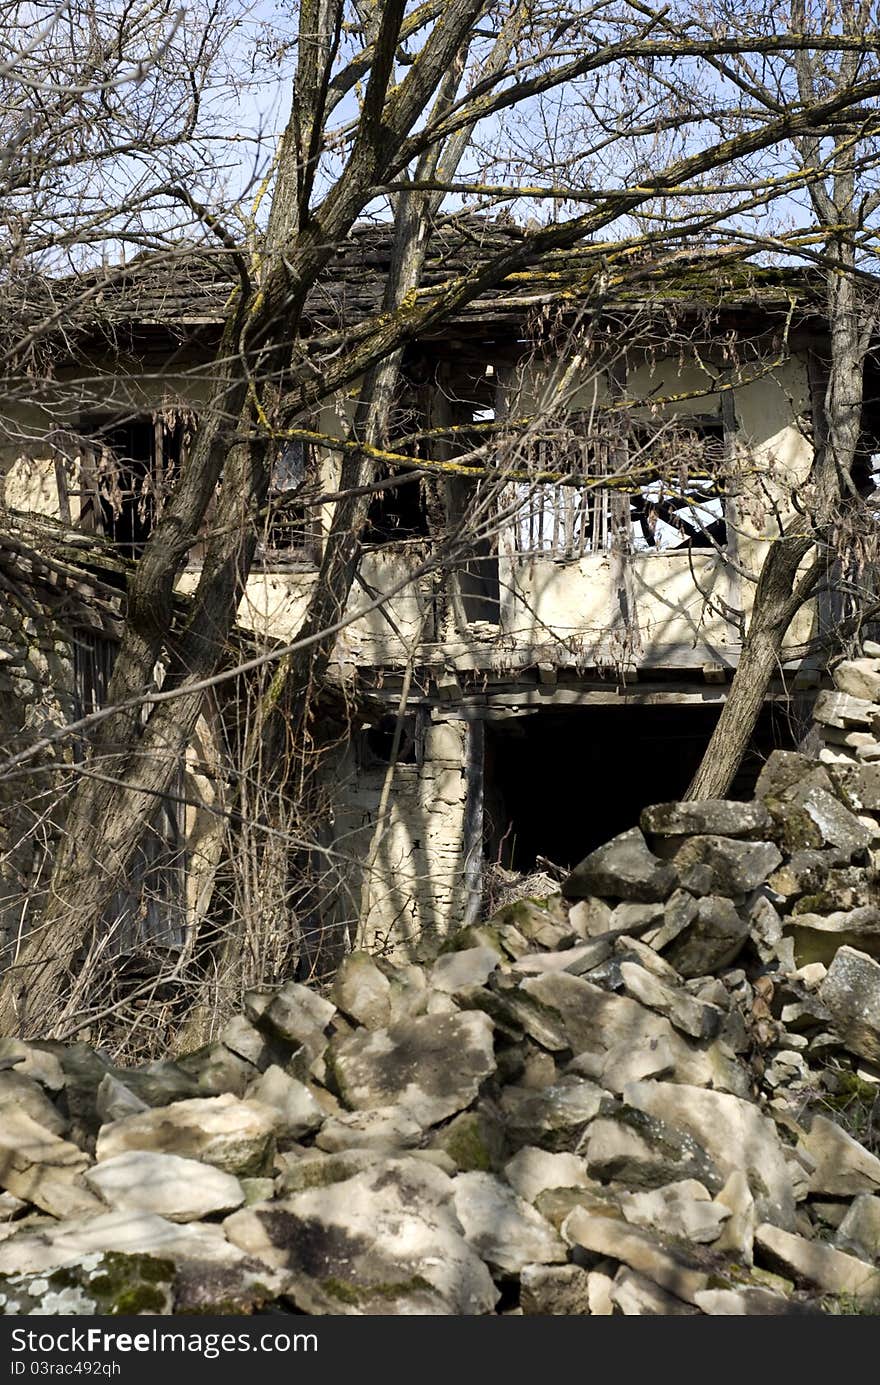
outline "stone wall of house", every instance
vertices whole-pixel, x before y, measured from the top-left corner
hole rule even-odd
[[[392,933],[396,944],[417,955],[423,945],[454,930],[463,920],[466,898],[464,879],[464,844],[468,724],[455,721],[428,721],[419,734],[416,761],[392,766],[367,760],[357,738],[335,769],[333,840],[341,879],[337,912],[353,937],[357,933],[360,945],[381,952],[388,948]],[[383,817],[379,815],[387,775],[392,776]]]

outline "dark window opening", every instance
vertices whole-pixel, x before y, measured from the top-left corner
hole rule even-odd
[[[386,715],[376,724],[368,727],[361,733],[360,762],[362,770],[391,764],[398,721],[395,715]],[[395,762],[403,764],[420,764],[420,732],[418,714],[409,714],[402,719],[399,747]]]
[[[486,858],[512,870],[531,871],[540,855],[567,869],[610,838],[637,825],[642,807],[681,798],[699,764],[720,712],[720,706],[685,705],[624,707],[604,706],[550,711],[486,725],[484,793],[484,845]],[[749,799],[764,761],[774,747],[793,749],[801,734],[792,711],[768,702],[765,706],[730,797]]]
[[[183,414],[172,414],[166,417],[137,417],[122,421],[91,420],[84,423],[80,429],[87,442],[82,451],[79,492],[66,492],[62,504],[62,514],[69,503],[69,496],[76,493],[80,500],[80,527],[105,534],[124,556],[133,559],[141,555],[179,469],[192,424]]]
[[[364,543],[377,545],[428,538],[430,533],[422,481],[414,482],[401,473],[401,484],[388,487],[376,492],[371,502],[365,528]],[[390,479],[394,473],[385,468],[380,479]]]

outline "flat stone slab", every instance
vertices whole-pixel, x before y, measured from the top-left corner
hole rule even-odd
[[[215,1263],[238,1264],[242,1258],[241,1252],[228,1242],[220,1225],[196,1223],[178,1224],[154,1214],[141,1212],[109,1212],[89,1219],[42,1227],[38,1230],[24,1229],[0,1245],[0,1273],[34,1273],[54,1269],[88,1255],[113,1251],[124,1253],[147,1254],[170,1258],[183,1257]]]
[[[772,819],[764,804],[759,801],[748,803],[732,800],[709,799],[691,802],[674,802],[655,805],[643,809],[639,823],[644,834],[670,837],[711,834],[737,838],[759,838],[767,834],[772,826]]]
[[[686,1179],[695,1179],[713,1191],[720,1191],[723,1181],[720,1171],[699,1139],[642,1110],[623,1105],[598,1117],[590,1126],[582,1145],[590,1178],[617,1183],[628,1189],[653,1189]]]
[[[627,1086],[624,1095],[627,1103],[690,1135],[703,1146],[725,1178],[738,1169],[745,1172],[755,1200],[758,1217],[786,1227],[794,1226],[795,1207],[793,1187],[784,1152],[773,1122],[752,1103],[730,1094],[666,1082],[644,1081]]]
[[[755,1242],[773,1262],[789,1275],[815,1285],[826,1293],[838,1295],[847,1294],[861,1301],[880,1300],[880,1272],[871,1265],[819,1241],[809,1240],[773,1225],[761,1224],[755,1230]]]
[[[479,1172],[460,1173],[454,1180],[453,1204],[468,1243],[483,1260],[502,1272],[517,1273],[527,1264],[549,1264],[565,1262],[568,1258],[566,1245],[548,1221],[510,1187],[491,1174]]]
[[[699,1243],[711,1243],[717,1240],[725,1221],[732,1215],[729,1209],[712,1201],[708,1190],[696,1180],[684,1180],[650,1191],[623,1194],[620,1203],[624,1218],[631,1224],[657,1230],[662,1234]]]
[[[381,1028],[389,1023],[391,1018],[391,983],[371,955],[358,949],[344,957],[336,973],[331,990],[332,999],[341,1011],[351,1019],[369,1029]]]
[[[238,1179],[208,1164],[170,1154],[139,1150],[133,1150],[101,1162],[84,1175],[86,1183],[114,1210],[154,1213],[175,1222],[190,1222],[212,1215],[229,1213],[243,1204],[245,1195]]]
[[[840,1197],[876,1192],[880,1187],[880,1160],[838,1124],[820,1115],[814,1115],[810,1130],[799,1139],[798,1148],[808,1155],[814,1167],[809,1177],[809,1189],[811,1193]]]
[[[328,1058],[341,1098],[349,1108],[363,1109],[396,1105],[426,1129],[472,1104],[483,1081],[495,1071],[492,1023],[486,1013],[473,1012],[423,1016],[370,1032],[360,1031],[332,1044]]]
[[[532,1146],[526,1146],[504,1165],[504,1176],[519,1196],[529,1202],[533,1202],[543,1192],[549,1189],[563,1187],[592,1186],[593,1181],[588,1177],[584,1158],[569,1152],[551,1152]]]
[[[236,1175],[260,1175],[270,1166],[274,1148],[274,1138],[279,1119],[277,1112],[261,1103],[242,1100],[228,1094],[214,1097],[179,1101],[168,1107],[152,1109],[102,1127],[97,1138],[96,1158],[100,1162],[132,1150],[151,1150],[199,1160]]]
[[[697,1294],[708,1287],[710,1275],[695,1256],[690,1255],[687,1250],[669,1244],[640,1228],[605,1217],[592,1216],[579,1208],[571,1212],[563,1224],[562,1235],[571,1246],[579,1246],[593,1253],[620,1261],[686,1303],[695,1303]]]
[[[550,1151],[568,1151],[578,1144],[583,1130],[599,1111],[603,1098],[602,1088],[589,1080],[570,1077],[536,1090],[510,1085],[503,1090],[500,1104],[511,1140],[540,1144]]]
[[[291,1277],[291,1295],[302,1312],[341,1315],[470,1315],[492,1313],[499,1295],[486,1266],[465,1240],[452,1205],[453,1181],[434,1166],[411,1158],[381,1161],[342,1182],[305,1191],[236,1212],[223,1225],[232,1244]]]

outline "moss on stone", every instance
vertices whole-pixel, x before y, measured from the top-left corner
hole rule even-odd
[[[461,1172],[493,1172],[501,1167],[504,1155],[504,1140],[500,1129],[478,1112],[466,1112],[456,1118],[437,1136],[436,1145],[452,1158]]]
[[[365,1285],[357,1285],[337,1277],[331,1277],[320,1281],[320,1287],[331,1297],[350,1306],[358,1306],[376,1297],[390,1301],[418,1292],[433,1292],[433,1284],[418,1275],[413,1275],[409,1280]]]
[[[83,1286],[96,1300],[101,1310],[109,1315],[117,1315],[167,1312],[169,1308],[169,1290],[174,1281],[175,1269],[172,1261],[146,1255],[106,1252],[102,1257],[98,1272],[89,1276]]]

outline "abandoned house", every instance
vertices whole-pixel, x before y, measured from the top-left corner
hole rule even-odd
[[[502,286],[407,348],[391,447],[418,458],[462,459],[458,468],[419,471],[375,493],[349,611],[369,610],[340,631],[327,688],[348,708],[350,730],[325,757],[325,843],[336,883],[323,902],[324,915],[373,946],[438,933],[475,916],[491,866],[522,872],[573,865],[585,849],[632,825],[642,805],[680,796],[698,764],[737,662],[761,550],[790,509],[811,457],[812,403],[821,385],[827,345],[818,292],[791,270],[753,271],[737,262],[689,282],[687,271],[586,312],[577,298],[577,251],[548,280]],[[5,743],[85,715],[102,702],[120,628],[122,592],[112,559],[136,561],[199,421],[229,285],[221,270],[195,260],[184,269],[144,276],[97,308],[95,327],[32,402],[11,408],[3,426],[4,556],[0,562],[1,738]],[[339,454],[316,440],[344,435],[352,405],[339,397],[278,451],[267,518],[239,610],[239,627],[261,649],[293,639],[318,570],[332,502],[307,503],[333,492]],[[203,910],[222,847],[223,770],[214,703],[207,703],[199,737],[142,853],[141,873],[152,880],[149,909],[121,890],[118,911],[125,937],[183,933]],[[389,249],[381,227],[358,227],[310,298],[307,315],[317,328],[356,322],[380,295]],[[21,784],[4,784],[4,929],[14,936],[58,810],[31,806],[23,821]],[[734,792],[747,794],[767,750],[799,741],[819,666],[806,659],[780,670]],[[66,557],[25,547],[15,536],[38,516],[66,536]],[[801,611],[791,641],[806,641],[841,612],[826,598]],[[439,534],[465,536],[454,561],[431,565]],[[438,234],[430,265],[435,276],[462,251]],[[199,580],[199,546],[178,576],[182,601]],[[873,438],[865,429],[864,485],[873,486]],[[90,535],[105,543],[89,563]]]

